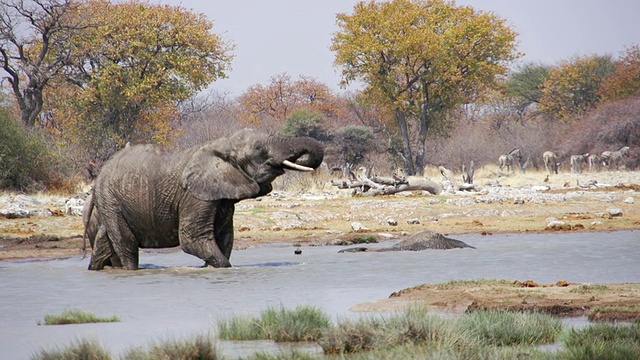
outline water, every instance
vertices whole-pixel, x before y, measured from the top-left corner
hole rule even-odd
[[[388,297],[392,292],[424,283],[481,279],[535,280],[540,283],[554,283],[559,280],[581,283],[607,283],[640,282],[640,230],[631,232],[526,234],[482,236],[478,235],[454,236],[478,249],[435,250],[418,252],[394,252],[336,253],[345,247],[303,247],[302,255],[295,255],[293,247],[286,245],[234,251],[231,258],[234,269],[199,268],[203,261],[179,251],[168,253],[145,253],[141,255],[142,270],[130,272],[113,270],[96,272],[86,270],[88,260],[77,258],[62,260],[0,263],[0,359],[26,359],[40,349],[63,346],[82,338],[96,339],[116,356],[135,346],[147,346],[151,340],[178,339],[205,333],[215,333],[217,320],[244,314],[256,315],[270,306],[292,308],[298,305],[316,305],[336,319],[351,315],[350,306]],[[118,316],[122,322],[114,323],[49,326],[36,325],[48,314],[55,314],[71,308],[90,311],[99,316]],[[268,341],[251,345],[222,341],[221,346],[226,353],[239,354],[278,347]],[[386,243],[371,246],[390,246]]]

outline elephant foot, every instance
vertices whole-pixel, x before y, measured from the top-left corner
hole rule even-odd
[[[232,267],[231,263],[227,260],[225,261],[220,262],[216,261],[205,261],[205,263],[202,268],[206,267],[223,268],[228,268]]]

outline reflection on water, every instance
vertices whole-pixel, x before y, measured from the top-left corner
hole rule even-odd
[[[5,359],[26,359],[40,348],[66,345],[77,338],[96,338],[116,356],[133,346],[146,346],[150,340],[187,337],[191,335],[216,331],[216,321],[240,314],[257,314],[270,306],[294,307],[301,304],[318,306],[335,318],[349,316],[349,308],[355,304],[388,297],[394,291],[424,283],[437,283],[452,280],[495,279],[534,280],[540,283],[554,283],[559,280],[583,283],[640,282],[639,246],[640,231],[610,233],[530,234],[482,236],[476,235],[455,236],[478,249],[437,250],[416,252],[384,252],[338,253],[342,246],[306,247],[301,255],[295,255],[292,246],[271,246],[234,252],[231,260],[235,267],[225,269],[201,268],[202,260],[181,252],[140,254],[144,269],[136,271],[109,270],[100,272],[86,271],[88,259],[72,258],[67,260],[8,262],[0,263],[0,352]],[[58,313],[69,308],[88,310],[99,316],[119,316],[121,323],[42,326],[36,324],[47,314]],[[225,341],[220,347],[231,353],[242,351],[233,349],[256,346]]]

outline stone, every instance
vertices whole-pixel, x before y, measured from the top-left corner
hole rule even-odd
[[[409,224],[413,224],[415,225],[420,224],[420,223],[419,219],[411,219],[407,220],[408,225]]]
[[[85,203],[85,200],[80,198],[69,198],[64,205],[66,215],[82,216],[83,212],[83,208]]]
[[[629,204],[633,204],[635,203],[635,199],[632,197],[627,197],[624,201],[624,203]]]
[[[356,232],[364,231],[368,230],[367,228],[363,226],[360,222],[352,222],[351,225],[352,230]]]
[[[623,213],[622,209],[616,208],[610,208],[606,210],[611,217],[620,217],[624,214]]]
[[[388,218],[386,221],[388,225],[393,226],[397,226],[398,224],[397,220],[396,220],[393,218]]]

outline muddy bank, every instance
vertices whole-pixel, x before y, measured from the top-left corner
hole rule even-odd
[[[463,281],[432,285],[423,285],[394,292],[386,299],[356,305],[351,310],[364,312],[399,311],[414,306],[427,306],[427,308],[449,313],[461,313],[487,309],[498,309],[518,311],[537,311],[565,317],[572,316],[586,316],[592,321],[620,321],[631,322],[640,320],[640,284],[635,283],[621,284],[571,284],[562,280],[554,284],[539,284],[532,280],[524,281],[491,280],[489,281]]]

